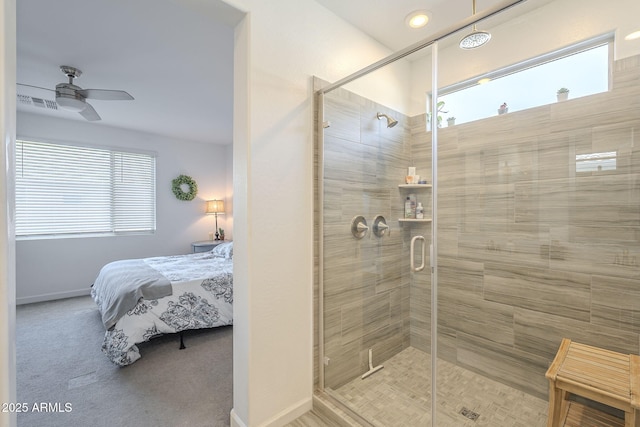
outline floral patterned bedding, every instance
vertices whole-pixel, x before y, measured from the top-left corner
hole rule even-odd
[[[148,258],[142,260],[171,281],[172,295],[156,299],[141,299],[116,322],[115,326],[106,331],[103,343],[102,350],[113,363],[122,366],[130,365],[141,357],[136,344],[147,341],[158,335],[192,329],[209,328],[233,324],[233,283],[232,242],[216,246],[211,252],[184,255]],[[96,301],[100,291],[92,288],[91,294]]]

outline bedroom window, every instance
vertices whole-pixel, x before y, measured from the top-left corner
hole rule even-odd
[[[103,234],[113,235],[120,234],[147,233],[155,231],[155,155],[65,144],[19,140],[16,143],[16,235],[26,237],[55,237]]]

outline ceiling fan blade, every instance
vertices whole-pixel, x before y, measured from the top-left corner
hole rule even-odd
[[[107,100],[131,100],[135,99],[126,91],[118,90],[92,89],[81,89],[76,92],[88,99]]]
[[[16,84],[20,86],[21,86],[34,88],[44,90],[51,91],[55,92],[55,90],[48,88],[41,87],[37,86],[24,84],[18,83]]]
[[[101,120],[101,118],[95,110],[90,104],[86,103],[86,108],[79,112],[80,116],[81,114],[86,120],[91,121],[97,121]]]

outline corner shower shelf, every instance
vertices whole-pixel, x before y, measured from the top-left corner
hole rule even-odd
[[[403,222],[417,223],[422,222],[430,222],[433,220],[430,218],[419,219],[411,218],[399,218],[398,221],[402,223]]]
[[[402,189],[421,189],[432,188],[432,184],[399,184],[398,187]],[[428,223],[433,220],[430,218],[417,219],[413,218],[400,218],[397,220],[401,223]]]

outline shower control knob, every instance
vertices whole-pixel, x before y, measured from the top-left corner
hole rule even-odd
[[[388,224],[387,226],[386,220],[382,215],[378,215],[374,218],[373,227],[372,225],[373,231],[373,233],[378,237],[383,237],[386,233],[390,234],[390,230]]]
[[[360,239],[364,237],[369,229],[367,225],[366,220],[363,216],[359,215],[353,218],[351,222],[351,231],[352,235],[358,239]]]

